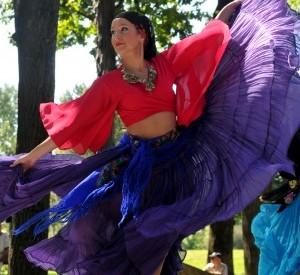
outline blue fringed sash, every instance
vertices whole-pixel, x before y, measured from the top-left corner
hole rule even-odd
[[[60,222],[64,223],[75,220],[85,215],[94,207],[105,201],[110,199],[118,193],[122,192],[123,199],[121,207],[122,219],[120,225],[129,216],[138,217],[140,210],[140,204],[144,189],[148,184],[151,177],[152,167],[155,160],[154,151],[162,147],[167,147],[163,150],[168,150],[167,146],[172,146],[179,135],[179,130],[169,132],[165,135],[152,139],[142,139],[125,133],[121,139],[120,143],[126,148],[121,155],[111,162],[95,171],[88,176],[75,188],[56,205],[48,209],[37,214],[18,228],[14,233],[19,234],[35,223],[34,236],[46,230],[52,224],[56,222]]]

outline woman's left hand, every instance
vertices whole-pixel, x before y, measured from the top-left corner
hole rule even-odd
[[[220,20],[227,24],[228,24],[231,17],[238,7],[242,4],[243,0],[235,0],[225,6],[218,14],[215,18],[216,19]]]

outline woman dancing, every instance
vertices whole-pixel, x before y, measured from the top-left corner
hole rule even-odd
[[[59,204],[35,216],[20,228],[17,234],[34,223],[36,234],[46,229],[51,223],[59,221],[67,223],[56,236],[26,249],[25,253],[29,261],[42,268],[55,270],[59,273],[82,274],[175,274],[181,269],[180,246],[182,239],[211,223],[232,217],[262,192],[269,181],[279,170],[293,173],[292,166],[286,156],[286,151],[300,121],[299,106],[298,52],[296,38],[299,21],[295,13],[287,5],[285,0],[268,1],[264,0],[245,1],[230,23],[230,32],[227,23],[234,12],[240,5],[242,1],[233,1],[198,34],[186,38],[157,55],[152,24],[146,16],[133,12],[125,12],[116,16],[111,25],[112,45],[122,60],[122,66],[97,79],[84,95],[70,102],[59,105],[52,103],[42,104],[40,109],[43,123],[50,137],[30,152],[18,158],[14,157],[2,158],[0,162],[0,218],[4,219],[22,208],[35,203],[52,190],[63,197]],[[105,142],[111,128],[115,109],[119,114],[127,129],[118,145],[86,159],[44,155],[57,147],[63,149],[71,148],[80,155],[89,148],[96,153]],[[171,89],[176,83],[176,93]]]

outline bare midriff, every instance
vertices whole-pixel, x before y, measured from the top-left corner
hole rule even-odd
[[[152,138],[160,136],[165,134],[175,129],[176,127],[176,118],[175,113],[171,112],[159,112],[144,119],[127,127],[127,131],[131,134],[142,138]]]

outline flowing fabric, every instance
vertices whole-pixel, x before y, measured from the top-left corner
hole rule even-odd
[[[252,225],[252,231],[255,238],[255,242],[260,250],[260,258],[258,274],[262,275],[266,274],[275,275],[281,274],[288,275],[297,275],[300,270],[300,231],[300,197],[298,194],[293,203],[286,207],[282,212],[278,212],[280,205],[278,204],[267,204],[261,205],[260,213],[254,218]]]
[[[4,219],[19,210],[38,201],[49,191],[54,191],[64,197],[59,205],[48,211],[50,220],[41,213],[31,221],[38,222],[37,233],[54,220],[69,221],[55,237],[37,244],[25,250],[27,258],[42,269],[55,269],[58,273],[79,274],[152,274],[163,261],[163,274],[175,274],[181,269],[180,244],[183,238],[211,223],[228,219],[241,210],[261,193],[278,171],[293,173],[293,165],[286,157],[289,144],[300,123],[300,83],[297,71],[299,67],[299,20],[295,12],[290,10],[285,0],[245,0],[231,28],[232,39],[217,69],[213,80],[206,93],[207,106],[202,116],[187,127],[179,129],[178,138],[167,137],[167,142],[154,146],[156,139],[145,140],[125,134],[117,146],[84,160],[76,158],[64,160],[56,156],[48,156],[38,162],[36,166],[23,177],[20,169],[11,169],[7,166],[15,157],[6,158],[0,162],[0,218]],[[102,180],[103,172],[113,161],[117,162],[123,157],[128,157],[130,161],[123,164],[118,173],[103,185],[99,184]]]

